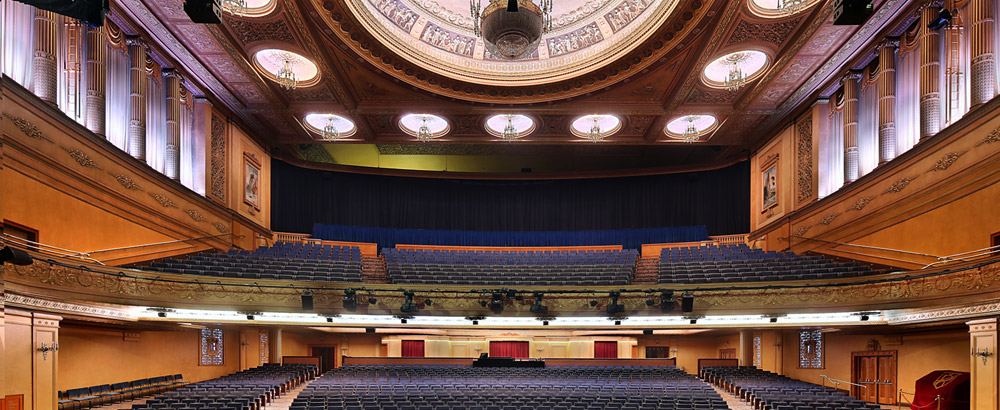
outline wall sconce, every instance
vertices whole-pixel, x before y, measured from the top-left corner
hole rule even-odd
[[[670,352],[672,356],[672,357],[676,357],[678,352],[678,349],[676,348],[672,348],[671,347]]]
[[[47,360],[47,353],[51,351],[56,352],[59,350],[59,346],[58,342],[54,342],[50,345],[47,346],[43,341],[40,346],[37,350],[41,352],[43,356],[43,360]]]
[[[540,352],[544,351],[545,348],[542,346],[540,345],[536,347],[536,349],[539,353]]]
[[[987,363],[987,360],[989,357],[994,355],[994,353],[990,352],[988,348],[984,348],[981,350],[973,350],[970,354],[974,357],[981,357],[984,367]]]

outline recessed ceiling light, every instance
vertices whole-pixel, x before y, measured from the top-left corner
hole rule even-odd
[[[485,125],[486,131],[491,135],[506,140],[512,140],[524,137],[533,132],[535,128],[535,124],[531,117],[519,114],[498,114],[488,118]]]
[[[733,69],[733,62],[737,60],[738,68],[747,82],[755,80],[763,74],[769,62],[769,56],[763,52],[756,50],[743,50],[729,53],[728,53],[717,58],[708,64],[703,71],[702,79],[705,84],[713,88],[726,88],[726,81],[730,77],[730,73]]]
[[[312,113],[305,116],[303,120],[305,125],[308,130],[319,135],[325,139],[332,140],[347,138],[356,134],[357,128],[354,122],[347,118],[339,115],[327,113]],[[329,135],[331,131],[337,134],[335,138]]]
[[[431,114],[416,113],[414,114],[407,114],[401,117],[399,121],[399,126],[402,131],[421,140],[438,138],[447,134],[450,130],[450,126],[447,120],[439,116]]]
[[[299,87],[306,87],[314,85],[319,82],[319,73],[318,68],[315,63],[303,56],[291,51],[279,49],[266,49],[255,52],[253,60],[256,67],[268,78],[273,81],[278,81],[278,74],[285,65],[286,61],[292,73],[294,73],[296,85]]]
[[[622,122],[618,117],[608,114],[594,114],[580,117],[574,120],[571,125],[571,133],[577,137],[586,139],[595,140],[595,135],[598,139],[602,139],[617,133],[621,128]]]
[[[771,18],[786,17],[793,15],[808,9],[820,0],[750,0],[749,5],[752,12],[758,16]]]

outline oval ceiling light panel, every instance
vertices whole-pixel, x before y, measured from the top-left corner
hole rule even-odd
[[[687,115],[674,119],[667,123],[664,133],[669,137],[687,142],[696,142],[692,139],[698,138],[714,130],[718,123],[717,118],[709,114],[697,114],[693,115]]]
[[[614,134],[621,129],[622,121],[616,116],[608,114],[596,114],[594,115],[585,115],[574,120],[571,125],[571,132],[574,136],[594,141],[605,138]]]
[[[399,123],[400,129],[409,135],[416,137],[421,140],[438,138],[447,134],[450,130],[450,126],[447,120],[439,116],[431,114],[406,114],[400,118]]]
[[[533,119],[525,115],[517,114],[499,114],[489,117],[486,121],[485,127],[487,132],[492,136],[503,139],[517,139],[527,136],[535,130],[535,123]],[[509,124],[511,129],[507,128]]]
[[[303,119],[307,129],[312,132],[322,136],[327,139],[339,139],[351,137],[356,134],[357,128],[354,122],[347,118],[339,115],[327,113],[313,113],[306,115]],[[338,137],[330,138],[324,136],[327,132],[327,127],[331,127]]]
[[[319,82],[319,73],[317,65],[306,57],[291,51],[279,49],[265,49],[256,52],[253,59],[255,66],[268,78],[273,81],[278,81],[278,72],[284,67],[286,60],[292,72],[294,73],[297,86],[302,87],[306,87],[314,85]]]
[[[761,17],[773,18],[788,17],[808,9],[820,0],[749,0],[749,9],[755,14]]]
[[[732,61],[738,61],[738,67],[747,82],[752,81],[760,77],[764,72],[769,63],[769,59],[768,55],[761,51],[755,50],[743,50],[723,55],[707,64],[703,72],[702,79],[705,84],[713,88],[726,89],[726,82],[733,67]]]

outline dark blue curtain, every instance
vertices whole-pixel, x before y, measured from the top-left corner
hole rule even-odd
[[[626,249],[640,249],[642,244],[698,241],[708,239],[704,226],[610,230],[566,231],[524,231],[520,232],[500,231],[460,231],[379,228],[315,224],[311,235],[317,239],[355,242],[376,243],[381,247],[393,247],[397,244],[439,245],[460,246],[561,246],[622,245]]]
[[[322,171],[299,167],[272,159],[271,182],[272,230],[305,233],[313,231],[313,224],[413,229],[473,231],[576,231],[629,229],[680,226],[705,226],[708,235],[744,233],[749,230],[750,218],[749,166],[747,161],[716,170],[687,173],[611,178],[546,180],[474,180],[401,177]]]

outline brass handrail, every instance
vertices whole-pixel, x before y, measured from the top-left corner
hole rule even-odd
[[[835,388],[841,384],[847,384],[860,387],[865,388],[866,392],[868,386],[864,385],[836,379],[831,378],[825,375],[819,375],[823,379],[823,386],[825,387],[826,380],[829,380],[833,383]]]

